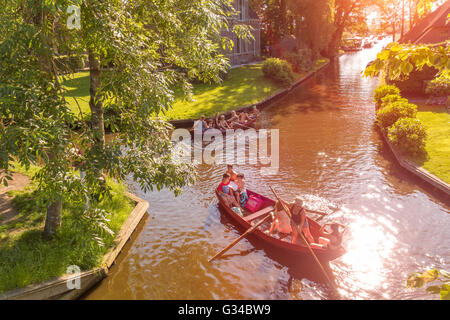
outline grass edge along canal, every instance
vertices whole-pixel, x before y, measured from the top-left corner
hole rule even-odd
[[[450,134],[450,114],[444,110],[434,111],[421,111],[419,107],[417,114],[417,118],[422,121],[426,129],[427,137],[425,148],[428,155],[427,159],[423,161],[413,159],[415,163],[447,183],[450,184]]]
[[[10,191],[9,195],[13,197],[12,203],[17,212],[16,217],[5,223],[0,222],[0,293],[32,284],[42,282],[65,274],[68,266],[77,265],[83,271],[101,266],[103,257],[114,244],[115,236],[134,208],[134,202],[126,196],[126,187],[107,178],[107,184],[111,189],[112,199],[99,202],[98,208],[103,209],[110,213],[107,225],[115,234],[103,233],[98,234],[104,245],[101,245],[86,233],[80,231],[81,226],[74,224],[76,215],[83,210],[84,203],[64,202],[63,207],[63,216],[61,229],[58,235],[52,240],[42,240],[42,231],[45,219],[46,210],[45,206],[39,204],[33,193],[36,187],[33,182],[23,190]],[[32,167],[30,172],[18,167],[14,171],[31,176],[32,171],[37,169]]]
[[[172,108],[166,112],[165,117],[169,120],[194,119],[199,117],[203,114],[209,117],[214,116],[217,112],[221,113],[241,107],[259,102],[272,95],[284,87],[263,76],[262,70],[262,62],[255,64],[245,65],[230,69],[223,82],[211,84],[197,83],[193,84],[193,100],[189,101],[183,98],[183,91],[179,88],[174,88],[175,101]],[[89,100],[89,71],[84,71],[73,74],[62,83],[68,91],[66,98],[70,108],[74,113],[79,114],[80,108],[85,117],[90,117]],[[302,73],[295,73],[295,81],[299,80],[309,72],[314,71],[318,69],[329,61],[327,58],[318,58],[309,71]]]

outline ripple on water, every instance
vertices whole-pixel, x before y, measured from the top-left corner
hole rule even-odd
[[[411,291],[405,290],[405,281],[408,274],[431,266],[448,269],[450,258],[450,236],[448,232],[448,220],[449,206],[426,191],[393,163],[392,155],[386,150],[373,126],[374,112],[372,93],[377,83],[376,79],[361,79],[361,72],[381,47],[381,42],[376,47],[356,53],[341,56],[337,62],[263,111],[259,123],[260,127],[280,129],[280,171],[276,176],[262,176],[258,165],[238,165],[236,170],[245,174],[248,188],[272,197],[268,185],[273,186],[285,200],[291,200],[297,195],[302,196],[309,208],[333,213],[322,221],[336,221],[347,225],[344,242],[348,252],[331,264],[343,297],[350,299],[433,299],[423,290]],[[150,202],[150,218],[136,237],[129,250],[125,250],[118,265],[114,267],[109,277],[86,298],[93,299],[326,299],[330,297],[328,290],[318,279],[315,266],[302,261],[289,261],[292,266],[283,264],[266,251],[244,239],[217,261],[208,264],[209,258],[239,236],[240,232],[219,211],[213,190],[225,169],[225,165],[210,165],[202,164],[197,167],[200,180],[194,185],[183,188],[183,194],[177,198],[167,191],[145,193],[132,184],[132,190]]]

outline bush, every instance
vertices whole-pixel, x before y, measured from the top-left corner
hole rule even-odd
[[[284,55],[284,58],[291,64],[294,71],[299,73],[304,72],[311,70],[311,69],[313,65],[313,60],[312,53],[310,49],[302,49],[304,50],[300,50],[297,52],[289,52]]]
[[[295,80],[291,65],[287,61],[276,58],[269,58],[262,64],[262,69],[264,76],[271,79],[285,87],[291,85]]]
[[[376,115],[377,123],[382,129],[386,130],[394,124],[398,119],[403,118],[415,118],[417,111],[417,106],[403,101],[396,101],[378,110]]]
[[[63,55],[55,58],[55,63],[57,68],[68,73],[77,72],[82,69],[83,69],[85,65],[84,56],[82,55]]]
[[[395,86],[391,85],[381,85],[377,87],[374,92],[374,100],[378,106],[379,105],[380,105],[382,101],[381,99],[387,95],[393,95],[391,94],[398,95],[400,94],[400,90]]]
[[[407,118],[401,118],[395,122],[395,123],[388,131],[388,137],[390,142],[401,151],[409,155],[415,156],[419,156],[425,154],[426,131],[422,123],[419,119]]]
[[[397,80],[388,80],[390,84],[397,86],[400,90],[403,93],[424,94],[426,89],[425,82],[431,80],[435,78],[438,71],[434,67],[430,67],[426,65],[420,70],[415,69],[410,72],[408,76],[403,75]]]
[[[432,96],[449,96],[450,94],[450,77],[440,76],[430,81],[427,85],[425,91],[428,94]]]
[[[381,99],[381,107],[384,107],[394,102],[401,101],[405,103],[409,103],[407,99],[400,96],[401,95],[393,94],[388,94]]]

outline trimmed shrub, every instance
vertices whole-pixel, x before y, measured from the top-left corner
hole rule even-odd
[[[425,82],[431,80],[435,78],[438,71],[434,67],[430,67],[426,65],[420,70],[415,69],[410,72],[408,76],[403,75],[397,80],[387,80],[389,84],[397,86],[400,90],[403,93],[424,94],[426,86],[425,87]]]
[[[382,101],[381,99],[387,95],[393,95],[391,94],[398,95],[400,94],[400,90],[395,86],[391,85],[381,85],[377,87],[374,92],[374,100],[377,105],[380,105]]]
[[[427,85],[425,91],[428,94],[432,96],[449,96],[450,94],[450,77],[440,76],[430,81]]]
[[[401,101],[405,103],[409,103],[407,99],[400,96],[401,95],[393,94],[389,94],[387,95],[381,99],[381,107],[384,107],[394,102]]]
[[[293,71],[291,65],[287,61],[276,58],[269,58],[262,64],[262,69],[264,76],[271,79],[285,87],[291,85],[295,80]]]
[[[398,119],[403,118],[415,118],[417,111],[417,107],[415,104],[411,104],[407,102],[400,101],[396,101],[378,110],[376,115],[377,123],[381,129],[386,130],[394,124]]]
[[[425,154],[426,130],[422,123],[419,119],[409,118],[401,118],[395,122],[395,123],[388,131],[388,137],[390,142],[403,153],[413,156],[420,156]]]

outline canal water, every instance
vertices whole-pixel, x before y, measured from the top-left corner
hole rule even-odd
[[[269,185],[274,186],[285,200],[292,200],[297,194],[305,198],[307,207],[328,210],[329,206],[341,209],[322,221],[336,221],[347,225],[344,241],[347,253],[330,263],[343,299],[437,299],[422,289],[413,291],[405,289],[405,281],[408,274],[431,267],[448,270],[450,261],[449,202],[398,166],[374,127],[374,104],[371,97],[378,80],[362,78],[361,73],[385,43],[379,43],[372,48],[343,56],[281,100],[263,110],[258,126],[262,128],[278,128],[280,143],[280,168],[277,175],[262,176],[258,165],[238,165],[236,170],[245,174],[247,187],[271,197]],[[186,187],[182,195],[176,198],[168,191],[144,192],[131,183],[131,190],[150,203],[149,216],[142,222],[106,279],[84,298],[91,299],[329,299],[333,297],[320,277],[314,264],[309,261],[280,261],[271,253],[245,239],[239,243],[222,258],[212,263],[207,262],[210,257],[239,236],[241,232],[218,209],[214,191],[225,169],[224,165],[204,165],[198,167],[199,181],[194,186]]]

